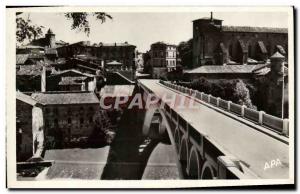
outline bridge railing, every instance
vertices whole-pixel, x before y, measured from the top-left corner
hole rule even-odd
[[[240,105],[232,102],[224,100],[218,97],[213,96],[209,94],[178,85],[171,83],[167,81],[160,80],[160,83],[166,86],[175,90],[186,94],[194,97],[201,101],[205,102],[211,105],[222,109],[228,112],[233,113],[239,116],[258,124],[271,129],[283,135],[288,136],[289,136],[289,120],[287,119],[282,119],[266,113],[262,111],[260,111],[254,110],[249,108],[244,105]]]

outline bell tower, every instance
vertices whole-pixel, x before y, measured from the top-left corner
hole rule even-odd
[[[48,29],[46,36],[45,34],[45,37],[47,41],[48,46],[47,44],[47,46],[50,48],[54,48],[55,46],[55,41],[56,43],[55,36],[55,35],[49,27],[49,31]]]

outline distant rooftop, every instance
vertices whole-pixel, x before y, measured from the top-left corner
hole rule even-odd
[[[100,96],[120,97],[123,96],[132,96],[135,86],[133,85],[107,85],[102,88],[100,92]]]
[[[267,33],[288,33],[288,29],[286,28],[278,28],[264,27],[260,27],[242,26],[223,26],[222,29],[222,31],[229,32],[250,32]]]
[[[16,64],[19,65],[23,65],[27,60],[29,56],[29,54],[17,54],[16,57]]]
[[[35,106],[38,102],[35,100],[31,98],[31,96],[25,94],[19,91],[17,91],[16,94],[16,99],[28,104],[31,104],[29,105]]]
[[[158,42],[153,43],[150,45],[162,44],[170,46],[178,46],[175,44],[167,43],[162,41],[158,41]]]
[[[58,105],[77,104],[95,104],[99,103],[99,100],[96,95],[92,92],[46,92],[44,93],[33,93],[31,96],[33,99],[40,103],[44,105]]]
[[[258,68],[262,66],[262,67],[266,65],[264,64],[259,64],[257,65],[212,65],[202,66],[186,72],[186,73],[195,74],[202,74],[200,73],[207,74],[212,74],[219,73],[217,74],[226,73],[251,73]]]
[[[81,41],[74,43],[68,45],[74,45],[78,44],[83,46],[96,47],[111,47],[118,46],[118,47],[122,46],[126,47],[130,46],[135,47],[137,46],[130,44],[127,42],[126,41],[122,43],[105,43],[101,42],[97,43],[93,43],[93,44],[89,41]]]

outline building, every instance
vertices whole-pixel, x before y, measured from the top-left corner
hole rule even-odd
[[[253,27],[247,26],[226,26],[222,25],[222,20],[214,18],[211,12],[211,17],[198,19],[193,21],[193,68],[205,65],[241,64],[259,63],[263,63],[267,61],[269,57],[277,51],[287,58],[288,54],[288,30],[285,28]]]
[[[28,44],[31,46],[39,46],[47,49],[50,48],[56,48],[62,46],[68,45],[69,44],[61,40],[57,41],[56,40],[55,35],[51,29],[49,28],[44,38],[35,39],[31,42]]]
[[[45,91],[94,91],[96,88],[96,76],[91,74],[85,73],[83,73],[74,69],[69,69],[71,70],[68,70],[56,72],[50,75],[46,78],[47,82]]]
[[[149,65],[151,66],[152,72],[152,77],[154,78],[158,78],[163,75],[176,69],[176,61],[177,49],[176,45],[164,43],[165,42],[156,42],[151,45],[151,48],[149,52],[150,54],[150,61]]]
[[[99,110],[99,100],[94,92],[90,92],[53,92],[33,93],[31,96],[32,99],[42,105],[44,124],[45,143],[46,149],[53,148],[59,148],[63,147],[67,145],[76,139],[80,138],[88,139],[92,133],[94,128],[94,117]]]
[[[135,50],[136,46],[132,45],[127,42],[121,43],[106,44],[101,42],[98,44],[91,44],[90,41],[82,41],[76,43],[64,46],[57,48],[59,58],[60,57],[72,57],[85,56],[88,58],[93,58],[90,60],[92,60],[100,65],[102,60],[106,64],[113,61],[118,61],[116,62],[122,63],[123,67],[126,68],[135,69]]]

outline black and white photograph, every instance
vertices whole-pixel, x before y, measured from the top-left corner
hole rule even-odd
[[[49,7],[7,7],[6,8],[6,108],[6,128],[7,188],[191,188],[227,186],[284,185],[294,184],[295,175],[294,130],[294,10],[293,6],[263,7],[102,7],[67,6]]]

